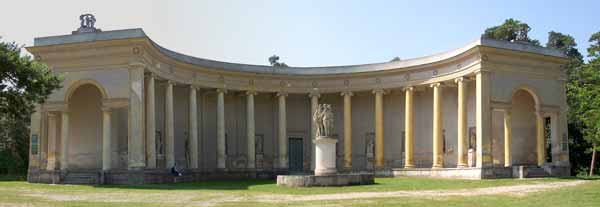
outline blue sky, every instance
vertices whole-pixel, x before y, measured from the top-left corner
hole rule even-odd
[[[35,1],[29,0],[9,1],[1,0],[0,5],[16,9],[3,9],[0,13],[0,35],[5,39],[32,46],[34,37],[69,34],[79,26],[78,16],[83,13],[92,13],[96,15],[98,27],[104,30],[111,30],[141,27],[155,41],[165,47],[192,56],[224,61],[255,64],[268,64],[267,58],[274,54],[280,55],[282,61],[292,66],[317,66],[358,64],[388,61],[396,56],[405,59],[424,56],[460,47],[478,38],[487,27],[501,24],[506,18],[514,18],[527,23],[532,27],[531,36],[545,44],[548,32],[554,30],[575,36],[582,54],[587,54],[588,39],[591,34],[600,30],[600,1],[478,1],[326,1],[242,1],[140,1],[109,0],[87,1]]]

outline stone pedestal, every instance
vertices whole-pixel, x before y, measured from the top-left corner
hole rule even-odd
[[[336,146],[337,140],[333,138],[329,137],[319,136],[314,141],[316,153],[316,157],[315,174],[316,176],[333,175],[337,173],[336,162]]]

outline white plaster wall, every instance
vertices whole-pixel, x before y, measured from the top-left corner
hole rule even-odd
[[[368,136],[374,136],[372,135],[368,135],[374,133],[374,115],[375,99],[373,94],[369,91],[370,92],[355,92],[352,98],[352,121],[353,149],[353,153],[352,157],[353,161],[353,170],[362,170],[366,169],[367,165],[366,150],[365,148]]]
[[[512,100],[512,134],[511,147],[512,161],[514,165],[529,165],[527,164],[536,165],[536,120],[534,100],[530,94],[523,90],[519,90],[515,94]]]
[[[87,84],[78,87],[71,97],[69,101],[70,118],[69,123],[69,145],[68,160],[70,169],[92,169],[101,167],[102,159],[101,155],[102,145],[102,130],[101,93],[95,86]]]
[[[532,89],[540,99],[542,105],[546,105],[563,106],[566,94],[558,94],[563,90],[561,82],[555,79],[544,79],[536,77],[532,77],[525,74],[512,73],[512,74],[497,72],[491,74],[491,90],[492,100],[496,101],[509,102],[512,100],[513,92],[519,88],[524,86]]]
[[[92,80],[97,82],[103,87],[107,94],[108,98],[128,98],[129,90],[129,73],[128,69],[124,68],[116,68],[112,69],[108,68],[104,68],[100,70],[88,70],[84,71],[68,72],[62,73],[64,78],[63,83],[63,87],[55,91],[51,94],[47,100],[51,102],[60,101],[64,101],[67,91],[72,84],[77,81],[82,80]]]
[[[183,167],[188,166],[187,161],[185,155],[185,143],[189,136],[189,87],[182,85],[177,85],[173,87],[173,98],[174,118],[175,152],[175,159],[178,166]]]

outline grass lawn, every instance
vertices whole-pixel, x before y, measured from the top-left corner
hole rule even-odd
[[[502,194],[475,196],[413,196],[348,199],[342,200],[314,199],[310,196],[318,196],[328,194],[341,194],[369,192],[388,192],[399,191],[431,193],[432,190],[451,191],[501,186],[514,186],[532,184],[550,184],[560,182],[572,182],[579,179],[564,179],[554,178],[518,180],[512,179],[484,180],[455,180],[420,178],[377,178],[375,185],[366,186],[297,188],[277,187],[274,181],[266,180],[218,181],[195,183],[161,185],[114,185],[92,186],[65,185],[32,184],[22,181],[0,181],[0,206],[143,206],[323,206],[375,206],[508,206],[600,206],[600,180],[594,180],[575,186],[530,193],[525,195]],[[293,199],[301,197],[311,197],[311,200],[303,201]]]

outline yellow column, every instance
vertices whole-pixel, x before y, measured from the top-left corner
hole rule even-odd
[[[258,94],[257,93],[256,91],[248,91],[246,92],[247,96],[247,102],[246,106],[247,108],[246,112],[247,112],[246,118],[247,118],[246,122],[247,134],[247,142],[248,140],[247,147],[248,154],[247,157],[248,161],[247,162],[247,168],[252,169],[256,168],[255,167],[255,111],[254,96]]]
[[[198,109],[197,102],[197,92],[196,94],[197,87],[190,84],[189,93],[189,128],[190,142],[189,140],[190,146],[190,168],[198,168],[198,162],[199,157],[198,146],[198,130],[197,107]]]
[[[413,101],[414,87],[406,87],[405,90],[405,164],[404,168],[414,168],[414,122],[413,105]]]
[[[491,83],[490,72],[482,69],[482,70],[476,72],[476,125],[477,134],[476,135],[476,167],[481,168],[493,167],[491,152],[491,128],[491,117],[490,92]]]
[[[351,100],[351,96],[354,94],[351,92],[342,92],[341,95],[343,96],[344,102],[344,168],[349,171],[352,170],[352,129]]]
[[[173,88],[174,82],[169,80],[167,83],[165,99],[165,136],[165,157],[166,161],[165,168],[170,169],[175,165],[175,149],[174,145],[175,143],[174,138],[175,140],[174,133],[174,121]]]
[[[441,83],[435,83],[430,85],[433,89],[433,137],[433,168],[442,168],[444,164],[442,132],[443,128],[442,119],[443,121],[441,104],[442,100]]]
[[[380,89],[372,91],[375,95],[375,150],[376,156],[375,169],[384,169],[384,146],[383,113],[383,98],[384,90]]]
[[[505,109],[504,114],[504,148],[505,146],[504,153],[504,158],[505,162],[504,166],[507,167],[511,167],[512,165],[510,145],[511,147],[511,135],[512,137],[511,130],[511,113],[510,109]]]
[[[106,171],[111,169],[111,136],[111,126],[112,128],[111,119],[111,109],[107,107],[103,107],[102,109],[103,113],[103,121],[102,144],[103,148],[102,149],[102,171]]]
[[[279,144],[279,169],[288,169],[288,145],[287,128],[286,105],[286,98],[288,94],[284,92],[277,93],[279,104],[279,114],[278,118],[279,124],[278,132]]]
[[[316,138],[316,125],[312,120],[311,123],[311,143],[310,141],[311,147],[311,170],[315,170],[316,158],[316,154],[314,142],[313,142]],[[312,116],[318,108],[320,94],[318,92],[313,92],[309,94],[309,96],[311,100],[311,111],[310,115],[312,118]]]
[[[46,170],[51,171],[56,170],[57,162],[57,156],[56,158],[57,150],[57,130],[58,132],[56,114],[52,112],[48,112],[47,114],[48,120],[48,124],[47,131],[48,129],[47,138],[48,145],[47,154],[47,163]]]
[[[541,168],[545,162],[545,149],[544,128],[544,119],[543,112],[542,112],[538,110],[536,113],[536,121],[537,149],[537,163]]]
[[[464,78],[460,77],[455,80],[457,84],[458,88],[458,124],[457,122],[458,128],[457,132],[458,138],[457,157],[458,155],[457,166],[459,168],[463,168],[467,166],[466,155],[466,151],[467,145],[466,147],[467,133],[467,121],[466,98],[466,88]]]
[[[60,168],[62,170],[66,170],[68,167],[69,137],[69,113],[67,110],[63,110],[65,111],[62,111],[61,136],[61,145]]]
[[[156,168],[156,139],[155,135],[156,131],[155,112],[156,108],[155,107],[155,75],[151,73],[148,77],[146,95],[146,140],[147,168]]]
[[[227,158],[226,151],[225,128],[225,111],[224,94],[227,92],[226,89],[217,89],[217,169],[226,169],[226,160]]]

